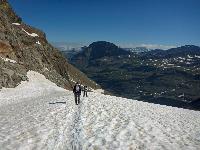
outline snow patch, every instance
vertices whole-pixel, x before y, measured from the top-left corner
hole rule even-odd
[[[28,35],[34,37],[39,37],[38,34],[34,33],[30,33],[28,32],[23,28],[21,29]]]
[[[187,61],[192,61],[192,59],[187,59]]]
[[[40,41],[37,41],[36,44],[41,45]]]
[[[194,58],[192,56],[188,55],[186,56],[191,59],[192,58]]]
[[[179,62],[183,63],[185,61],[181,60]]]
[[[16,63],[18,63],[16,61],[8,58],[0,57],[2,59],[7,62]]]
[[[195,57],[200,59],[200,56],[196,55],[195,56]]]
[[[48,94],[53,91],[65,91],[65,89],[59,87],[54,83],[53,83],[45,78],[45,76],[37,72],[33,71],[28,71],[27,73],[28,81],[23,81],[15,88],[2,88],[2,90],[0,92],[0,106],[4,104],[17,103],[21,100],[24,99],[37,97],[41,95]]]
[[[174,66],[174,64],[166,64],[169,66]]]
[[[49,71],[49,69],[45,67],[44,69],[45,71]]]
[[[19,26],[21,24],[17,23],[13,23],[11,24]]]
[[[186,64],[189,64],[187,65],[192,64],[190,62],[186,62]]]
[[[183,94],[178,96],[179,98],[184,97],[184,92]]]

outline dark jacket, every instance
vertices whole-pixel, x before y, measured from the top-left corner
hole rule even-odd
[[[81,94],[81,86],[77,84],[76,84],[73,89],[73,93],[76,94]],[[76,87],[77,85],[79,88],[79,90],[77,92]]]
[[[88,91],[88,87],[86,86],[84,86],[83,91],[86,92]]]

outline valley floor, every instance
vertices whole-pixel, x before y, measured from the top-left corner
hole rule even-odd
[[[88,98],[81,98],[81,103],[77,106],[74,102],[74,98],[72,92],[64,90],[56,86],[45,79],[43,84],[40,80],[38,84],[37,79],[31,80],[27,83],[23,83],[14,89],[3,89],[0,93],[0,149],[6,150],[9,149],[42,149],[40,150],[50,149],[54,150],[71,149],[142,149],[170,149],[190,149],[195,150],[200,149],[200,112],[147,103],[123,98],[103,95],[97,92],[90,92]],[[33,72],[28,74],[30,78],[39,75]],[[30,93],[24,92],[29,90]]]

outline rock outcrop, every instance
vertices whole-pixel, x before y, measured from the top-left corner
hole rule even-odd
[[[51,45],[46,39],[46,35],[42,31],[30,26],[25,24],[19,16],[17,16],[7,1],[8,0],[0,0],[0,88],[5,87],[9,88],[17,86],[22,80],[27,80],[26,74],[28,70],[33,70],[45,75],[46,78],[57,84],[57,85],[70,90],[74,82],[78,81],[89,86],[94,89],[99,88],[99,87],[96,83],[92,81],[84,74],[67,62],[67,61],[60,52]]]

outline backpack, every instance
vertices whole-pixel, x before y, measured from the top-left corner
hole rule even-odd
[[[76,92],[78,92],[80,89],[79,85],[76,85],[75,90],[76,88]]]
[[[84,86],[84,91],[87,91],[88,90],[87,86]]]

